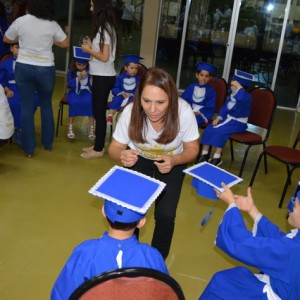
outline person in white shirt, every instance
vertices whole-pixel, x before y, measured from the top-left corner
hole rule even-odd
[[[171,75],[163,69],[154,67],[148,69],[141,78],[135,94],[133,102],[126,106],[119,119],[108,151],[110,156],[113,160],[118,161],[124,166],[160,180],[166,183],[166,188],[157,200],[155,207],[155,219],[156,223],[151,245],[159,250],[165,259],[169,254],[175,223],[176,211],[180,195],[184,175],[182,171],[186,168],[187,163],[194,161],[199,151],[199,133],[196,118],[189,104],[178,96],[176,85]]]
[[[46,150],[51,151],[54,139],[54,120],[51,100],[55,82],[55,74],[54,55],[52,51],[53,44],[63,48],[69,48],[69,40],[52,15],[52,0],[27,0],[27,14],[16,19],[11,25],[4,35],[4,42],[11,44],[18,42],[20,47],[15,69],[15,76],[17,87],[20,93],[21,105],[22,148],[28,157],[32,157],[36,146],[34,120],[34,104],[35,94],[36,92],[40,100],[41,118],[41,143]]]
[[[89,70],[93,78],[92,87],[92,96],[93,114],[96,122],[95,133],[95,141],[94,146],[82,148],[83,152],[80,156],[84,158],[101,158],[104,154],[104,148],[107,124],[106,117],[107,103],[110,92],[115,83],[116,77],[116,72],[114,67],[114,63],[116,55],[116,46],[117,42],[116,29],[116,22],[112,0],[92,0],[90,9],[92,13],[95,36],[92,41],[89,37],[84,38],[82,46],[83,51],[91,55],[91,59],[89,63]]]

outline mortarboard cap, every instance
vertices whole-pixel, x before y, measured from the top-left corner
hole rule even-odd
[[[143,218],[147,211],[165,187],[165,183],[135,171],[117,166],[114,166],[111,170],[106,173],[89,191],[90,194],[104,199],[104,210],[108,218],[113,222],[129,223],[137,221]]]
[[[80,48],[82,47],[74,46],[73,47],[73,53],[74,61],[79,63],[86,64],[89,62],[90,58],[90,54],[83,52],[84,51]]]
[[[193,176],[192,185],[197,191],[198,194],[203,197],[216,200],[218,199],[216,195],[214,188],[222,192],[223,190],[221,183],[225,183],[229,187],[230,187],[242,181],[243,179],[232,174],[222,169],[207,162],[203,162],[182,171],[192,176]]]
[[[254,81],[255,77],[255,76],[246,72],[239,70],[235,69],[235,72],[231,79],[231,80],[235,80],[239,82],[240,84],[244,86],[248,86]]]
[[[204,62],[198,62],[196,66],[196,70],[199,71],[205,70],[209,72],[210,74],[214,74],[218,68],[218,67],[215,66],[211,64]]]
[[[144,58],[134,54],[129,54],[127,55],[122,55],[124,59],[124,63],[127,64],[132,63],[139,64],[141,59],[142,59]]]

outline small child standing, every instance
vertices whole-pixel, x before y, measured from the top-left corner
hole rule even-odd
[[[124,55],[124,64],[125,62],[124,68],[125,72],[118,76],[114,88],[112,89],[112,93],[114,96],[109,106],[109,112],[107,118],[107,123],[112,124],[113,122],[113,116],[116,111],[122,108],[132,101],[137,86],[140,79],[140,75],[137,75],[140,61],[142,57],[135,55]]]
[[[217,67],[208,63],[204,62],[199,62],[196,67],[196,77],[198,82],[189,85],[187,89],[182,93],[181,98],[187,101],[191,106],[195,114],[199,128],[203,123],[204,124],[211,120],[215,112],[216,98],[216,93],[213,87],[210,86],[208,82],[216,71]]]
[[[254,76],[243,71],[235,70],[235,75],[232,76],[231,81],[231,93],[222,107],[217,117],[213,121],[212,123],[207,126],[203,133],[201,142],[202,146],[202,151],[198,162],[208,161],[212,164],[217,166],[222,163],[221,157],[222,151],[231,133],[241,133],[246,131],[248,119],[251,110],[252,100],[252,96],[243,88],[250,86],[254,78]],[[209,154],[210,146],[216,147],[213,158],[209,159]]]
[[[89,116],[89,128],[88,135],[89,139],[93,140],[95,139],[94,126],[94,119],[92,109],[91,79],[91,76],[88,72],[88,62],[90,58],[89,54],[83,52],[80,47],[73,47],[74,53],[74,58],[68,71],[67,78],[68,86],[70,89],[67,94],[67,98],[69,106],[69,123],[67,136],[70,140],[75,138],[73,127],[74,119],[77,116]]]

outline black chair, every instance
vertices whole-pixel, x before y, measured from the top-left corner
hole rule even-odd
[[[264,135],[253,132],[248,130],[243,133],[239,133],[231,134],[229,140],[230,140],[231,158],[232,162],[234,159],[233,142],[239,143],[247,145],[247,146],[239,173],[239,177],[243,176],[242,175],[249,151],[251,147],[257,145],[262,145],[265,149],[267,140],[269,136],[270,132],[276,109],[276,102],[274,94],[270,89],[261,87],[256,87],[251,91],[252,99],[252,106],[250,114],[247,123],[266,130]]]
[[[287,176],[281,197],[278,207],[281,208],[283,203],[288,186],[291,182],[291,177],[295,169],[300,168],[300,151],[296,149],[297,144],[300,140],[300,129],[294,143],[292,147],[284,146],[267,146],[260,155],[257,161],[257,163],[252,176],[249,186],[253,185],[262,157],[264,157],[265,165],[265,174],[269,173],[268,172],[267,163],[267,156],[269,156],[286,165]]]
[[[185,298],[182,290],[179,284],[173,278],[166,274],[156,270],[145,268],[135,267],[137,268],[123,268],[103,273],[88,280],[78,287],[72,294],[68,300],[94,300],[98,299],[105,300],[136,300],[140,299],[147,300],[184,300]]]

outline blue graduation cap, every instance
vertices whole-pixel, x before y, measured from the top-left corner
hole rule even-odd
[[[246,72],[239,70],[235,69],[235,72],[231,79],[231,80],[235,80],[239,82],[240,84],[244,86],[248,86],[254,81],[255,77],[255,76]]]
[[[73,47],[73,53],[74,61],[79,63],[86,64],[89,62],[90,58],[90,54],[83,52],[84,51],[80,48],[82,47],[74,46]]]
[[[139,64],[141,59],[142,59],[144,58],[134,54],[129,54],[127,55],[122,55],[124,59],[124,63],[127,64],[132,63]]]
[[[287,207],[288,211],[292,213],[294,209],[294,203],[295,205],[296,198],[298,198],[300,202],[300,180],[297,184],[296,190],[294,194],[291,198],[287,205]]]
[[[165,183],[135,171],[117,166],[115,166],[105,174],[89,191],[90,194],[104,199],[104,210],[108,218],[113,222],[129,223],[137,221],[143,218],[150,207],[165,187]]]
[[[243,179],[232,174],[225,170],[211,164],[207,162],[202,162],[182,171],[192,176],[193,176],[192,185],[197,191],[199,195],[205,198],[216,200],[219,198],[216,195],[215,188],[221,192],[225,189],[222,188],[221,182],[225,183],[229,187],[230,187],[242,181]]]
[[[198,194],[203,197],[215,200],[219,199],[218,198],[214,189],[218,189],[221,193],[224,190],[221,185],[222,182],[226,184],[229,188],[230,187],[242,181],[242,178],[236,176],[222,169],[207,162],[202,162],[182,171],[192,176],[193,176],[192,185],[197,191]],[[213,212],[214,208],[213,207],[203,219],[200,225],[204,226],[209,219]]]
[[[199,71],[205,70],[208,71],[212,76],[215,73],[218,68],[218,67],[213,65],[206,62],[198,62],[196,66],[196,70]]]

